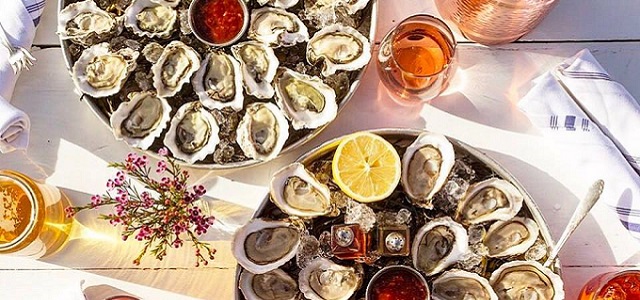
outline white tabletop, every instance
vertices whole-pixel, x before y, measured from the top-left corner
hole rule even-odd
[[[490,48],[472,43],[461,43],[458,54],[460,69],[456,74],[451,88],[429,105],[402,106],[394,102],[380,83],[374,66],[369,67],[356,94],[333,123],[315,139],[301,148],[276,160],[251,169],[221,173],[193,170],[196,180],[205,184],[210,196],[230,201],[220,202],[216,209],[231,215],[248,216],[262,199],[270,174],[306,151],[328,139],[359,130],[386,127],[403,127],[427,129],[448,135],[481,149],[515,175],[540,206],[555,238],[559,237],[578,200],[582,198],[591,182],[580,176],[580,154],[565,152],[540,136],[514,104],[529,90],[531,80],[581,49],[588,48],[615,79],[625,85],[631,94],[640,100],[640,34],[639,1],[562,0],[540,26],[517,43]],[[8,299],[73,299],[78,296],[80,279],[89,284],[108,284],[149,299],[176,299],[192,297],[214,299],[229,299],[233,298],[235,265],[228,239],[214,242],[217,252],[215,261],[207,267],[194,268],[189,247],[176,251],[160,262],[147,258],[139,267],[130,263],[140,247],[136,242],[122,242],[113,228],[95,219],[96,211],[79,215],[76,236],[59,254],[39,260],[0,257],[0,295]],[[106,180],[114,172],[106,168],[106,161],[120,161],[130,150],[124,143],[115,141],[111,133],[79,99],[65,67],[55,32],[57,0],[49,0],[35,42],[40,49],[33,51],[38,60],[33,70],[21,74],[11,102],[29,114],[32,124],[31,141],[28,151],[0,155],[0,168],[14,169],[62,188],[76,206],[88,202],[91,194],[103,192]],[[580,289],[588,279],[599,273],[635,266],[640,262],[640,243],[629,235],[611,211],[598,204],[561,253],[562,268],[567,299],[575,299]],[[421,12],[437,14],[431,0],[380,1],[377,40],[396,23],[411,14]]]

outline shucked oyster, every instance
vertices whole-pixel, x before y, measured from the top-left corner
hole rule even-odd
[[[493,257],[502,257],[522,254],[530,248],[535,242],[539,234],[539,228],[535,221],[531,219],[522,217],[518,217],[504,221],[498,221],[491,225],[483,240],[484,245],[488,247],[488,256]]]
[[[456,219],[464,224],[476,224],[488,221],[501,220],[507,220],[513,218],[521,209],[523,202],[523,197],[516,187],[506,180],[496,178],[492,178],[472,185],[463,199],[459,202],[456,214]]]
[[[413,264],[415,268],[423,272],[429,277],[440,272],[451,265],[457,262],[468,249],[468,237],[467,232],[462,225],[455,222],[449,217],[442,217],[429,222],[419,229],[415,236],[412,246],[412,254]]]
[[[324,258],[320,258],[311,262],[299,273],[298,280],[298,284],[300,289],[306,298],[312,300],[346,300],[350,298],[359,287],[362,279],[360,275],[356,273],[354,268],[340,265]]]
[[[295,5],[300,1],[298,0],[257,0],[258,4],[262,6],[266,5],[264,4],[268,4],[271,6],[278,8],[286,9],[291,7]]]
[[[206,110],[202,106],[200,102],[195,101],[187,103],[180,107],[172,119],[170,127],[164,138],[164,143],[172,153],[174,157],[181,159],[189,163],[193,163],[203,159],[208,155],[214,152],[219,140],[218,132],[219,128],[215,118]]]
[[[274,90],[271,84],[276,74],[279,65],[279,61],[273,50],[265,44],[253,41],[242,42],[231,47],[231,50],[235,58],[240,62],[244,81],[247,94],[254,96],[261,99],[267,99],[272,98],[274,94]]]
[[[173,96],[180,91],[184,83],[188,82],[193,74],[200,68],[200,59],[198,53],[192,48],[179,41],[173,41],[166,46],[157,62],[151,66],[151,70],[153,74],[153,85],[156,89],[159,97],[169,97]]]
[[[175,7],[182,1],[180,0],[150,0],[153,2],[162,5],[166,6]]]
[[[367,65],[371,57],[371,47],[368,39],[355,29],[350,27],[339,24],[333,24],[322,29],[314,34],[307,44],[306,56],[309,63],[314,64],[323,61],[324,65],[322,71],[323,76],[329,76],[340,70],[344,70],[351,71],[359,69]]]
[[[120,104],[110,117],[110,123],[115,137],[119,140],[123,139],[130,145],[144,150],[148,148],[158,136],[160,136],[170,118],[171,107],[164,98],[160,98],[151,92],[143,92],[130,95],[131,100]]]
[[[336,101],[336,96],[335,91],[318,77],[302,74],[289,69],[284,69],[280,76],[275,82],[275,89],[277,97],[277,103],[291,122],[294,129],[311,128],[316,128],[326,124],[333,120],[336,116],[338,107]]]
[[[498,298],[487,280],[477,274],[461,270],[453,269],[454,270],[447,271],[433,281],[433,286],[431,294],[431,299],[438,300],[464,300],[468,299],[477,300],[498,300]]]
[[[79,90],[86,94],[96,98],[109,96],[118,93],[128,77],[137,66],[136,60],[140,53],[129,48],[124,48],[115,52],[111,51],[108,43],[101,43],[90,47],[84,50],[79,58],[74,64],[72,70],[72,78]]]
[[[563,288],[563,282],[560,277],[547,268],[543,267],[540,263],[533,261],[512,261],[502,265],[491,274],[490,283],[500,300],[544,299],[551,300],[563,300],[565,296]]]
[[[253,159],[266,161],[276,157],[282,149],[289,135],[288,123],[283,114],[277,106],[271,103],[264,103],[259,102],[248,105],[244,116],[238,125],[237,132],[237,143],[243,151],[246,156]]]
[[[253,10],[251,14],[251,21],[248,33],[248,37],[276,48],[281,46],[285,47],[292,46],[298,43],[305,42],[309,39],[308,29],[297,15],[281,9],[265,7],[260,9]]]
[[[261,274],[254,274],[245,270],[241,273],[239,281],[239,287],[246,300],[262,300],[266,299],[279,300],[295,300],[299,294],[298,283],[288,274],[280,269],[274,269],[274,270]]]
[[[205,107],[212,109],[222,109],[225,107],[230,107],[237,111],[242,110],[244,99],[242,84],[242,76],[239,63],[231,56],[222,52],[210,52],[203,61],[201,67],[196,73],[192,82],[194,90]]]
[[[104,41],[121,33],[122,28],[120,19],[99,8],[93,0],[87,0],[79,2],[72,3],[59,12],[57,32],[61,39],[65,40],[69,39],[75,43],[88,46]]]
[[[240,265],[245,269],[254,274],[264,274],[281,266],[294,257],[297,253],[301,235],[300,229],[285,221],[272,221],[260,219],[253,219],[235,233],[232,245],[232,252]]]
[[[328,187],[317,180],[314,175],[305,169],[304,165],[297,163],[293,163],[281,169],[273,175],[270,185],[270,200],[283,211],[288,214],[303,217],[312,217],[324,215],[328,213],[332,210],[330,192]]]
[[[133,31],[137,35],[142,37],[146,36],[152,38],[167,38],[170,36],[174,29],[177,18],[177,11],[169,6],[163,5],[156,3],[151,0],[133,0],[130,6],[125,11],[124,17],[125,19],[125,25]]]

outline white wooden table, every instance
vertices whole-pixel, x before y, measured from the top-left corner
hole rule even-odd
[[[328,139],[358,130],[385,127],[426,128],[464,141],[486,152],[514,174],[538,203],[556,239],[560,234],[579,200],[592,182],[580,169],[581,154],[567,152],[539,136],[522,113],[514,105],[529,89],[531,80],[583,48],[589,48],[604,67],[636,97],[640,100],[640,35],[639,0],[561,0],[556,9],[530,34],[517,43],[491,48],[467,42],[459,44],[459,69],[451,88],[429,105],[403,106],[393,101],[380,83],[374,66],[369,68],[357,93],[339,116],[322,134],[299,150],[256,168],[224,173],[194,170],[194,177],[205,184],[211,196],[230,201],[238,205],[223,204],[227,212],[248,215],[261,201],[269,175],[307,150]],[[162,263],[147,258],[139,267],[130,263],[139,248],[135,242],[122,242],[113,228],[95,220],[95,212],[80,215],[75,237],[59,254],[40,260],[0,257],[0,299],[76,299],[79,295],[79,282],[84,279],[88,285],[108,284],[149,299],[178,299],[192,297],[214,299],[229,299],[233,298],[235,263],[227,240],[213,242],[218,250],[214,263],[206,267],[193,268],[190,249],[170,254]],[[114,140],[112,135],[79,99],[65,68],[55,31],[57,0],[47,0],[47,6],[35,41],[37,65],[19,78],[12,103],[29,114],[33,123],[29,150],[0,156],[0,168],[14,169],[62,188],[76,205],[89,201],[89,195],[103,191],[105,181],[114,172],[106,168],[106,161],[120,161],[130,149],[125,144]],[[604,207],[598,205],[569,242],[561,254],[567,299],[575,299],[582,285],[591,277],[603,272],[636,266],[640,261],[640,243],[628,235],[613,213]],[[421,12],[437,14],[431,0],[380,0],[377,40],[396,23],[411,14]]]

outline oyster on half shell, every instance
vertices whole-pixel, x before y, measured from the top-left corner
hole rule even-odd
[[[306,42],[309,38],[308,29],[298,16],[283,9],[266,7],[254,10],[251,14],[251,20],[248,32],[249,38],[266,44],[272,47],[287,47],[292,46],[298,43]]]
[[[60,11],[58,18],[57,33],[62,40],[68,40],[81,45],[88,46],[105,41],[110,38],[119,34],[122,30],[122,24],[121,19],[99,8],[93,0],[87,0],[70,4]]]
[[[177,11],[169,6],[163,5],[156,3],[151,0],[133,0],[130,6],[125,10],[124,17],[125,19],[124,24],[139,36],[144,37],[144,36],[152,38],[168,38],[174,30],[177,17]]]
[[[157,62],[151,66],[151,70],[153,74],[153,85],[156,89],[159,97],[172,97],[181,90],[184,83],[189,82],[191,77],[200,67],[200,58],[197,52],[192,48],[180,41],[171,41],[164,49]]]
[[[539,228],[536,222],[532,219],[521,217],[517,217],[504,221],[498,221],[491,225],[483,240],[484,245],[488,248],[488,257],[502,257],[522,254],[528,250],[535,242],[539,234]]]
[[[214,152],[219,140],[219,127],[214,117],[207,110],[203,108],[200,102],[196,101],[187,103],[180,107],[172,119],[170,127],[164,138],[164,143],[169,149],[175,157],[190,163],[202,160],[208,155]]]
[[[232,55],[240,62],[246,93],[261,99],[268,99],[273,97],[275,92],[271,84],[276,74],[279,65],[279,61],[273,50],[265,44],[253,41],[242,42],[231,47]]]
[[[312,173],[305,169],[304,165],[297,163],[292,163],[275,173],[272,178],[270,185],[270,198],[272,202],[287,214],[301,217],[312,217],[325,215],[332,211],[330,191],[326,185],[319,182]]]
[[[242,110],[244,101],[240,64],[232,56],[222,52],[215,51],[207,54],[200,68],[196,73],[192,82],[194,90],[205,107],[212,109],[222,109],[227,106],[237,111]]]
[[[153,2],[158,4],[167,6],[174,7],[178,6],[180,4],[181,0],[150,0]]]
[[[271,103],[256,102],[247,106],[245,114],[239,123],[237,129],[237,143],[247,157],[263,161],[269,160],[276,157],[282,149],[289,135],[289,126],[287,121],[281,110],[275,105]]]
[[[279,8],[286,9],[296,5],[299,1],[300,0],[257,0],[258,4],[262,6],[266,5],[267,4],[274,7]]]
[[[109,96],[118,93],[126,81],[129,76],[137,66],[136,60],[140,53],[129,48],[124,48],[114,52],[111,51],[108,43],[101,43],[92,46],[84,50],[78,59],[74,64],[72,70],[72,77],[75,84],[79,90],[86,94],[96,98]]]
[[[468,237],[467,232],[461,224],[455,222],[449,217],[440,217],[429,222],[419,229],[414,238],[412,245],[412,258],[414,267],[429,276],[436,274],[442,271],[446,268],[457,262],[468,249]]]
[[[522,207],[523,201],[523,197],[516,187],[509,182],[505,180],[497,178],[492,178],[481,182],[476,183],[470,186],[464,198],[458,203],[458,207],[456,213],[456,219],[464,224],[476,224],[488,221],[503,220],[507,220],[515,217]]]
[[[493,290],[487,279],[484,278],[475,273],[456,269],[453,269],[445,272],[433,281],[431,295],[431,299],[438,300],[461,300],[465,299],[482,300],[499,300],[496,294]]]
[[[279,300],[295,300],[299,294],[298,283],[292,277],[281,269],[275,269],[262,274],[254,274],[245,270],[241,273],[239,281],[239,287],[246,300],[262,300],[266,299]]]
[[[124,139],[129,145],[143,149],[147,149],[162,132],[170,119],[171,106],[167,103],[166,99],[157,97],[153,92],[140,92],[129,95],[130,101],[121,103],[111,116],[110,121],[114,136],[119,140]]]
[[[348,300],[360,286],[362,279],[361,274],[358,274],[353,267],[348,267],[337,264],[327,259],[320,258],[311,262],[304,268],[300,272],[298,278],[298,284],[300,289],[306,298],[312,300]]]
[[[322,75],[326,77],[331,75],[340,70],[352,71],[357,70],[367,65],[371,57],[371,45],[367,38],[355,29],[351,27],[338,24],[333,24],[322,29],[314,34],[314,36],[308,41],[306,52],[307,59],[310,64],[315,64],[321,61],[323,62]]]
[[[500,300],[542,299],[555,300],[561,300],[565,299],[564,286],[560,276],[554,273],[549,269],[534,261],[512,261],[502,265],[490,275],[490,283]]]

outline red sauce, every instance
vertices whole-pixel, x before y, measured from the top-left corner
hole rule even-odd
[[[203,0],[198,2],[194,8],[194,13],[193,17],[194,29],[201,38],[213,43],[220,44],[228,42],[236,37],[242,29],[244,21],[244,15],[242,7],[239,2],[244,0]]]
[[[422,281],[413,274],[408,271],[402,270],[392,270],[381,275],[373,284],[371,296],[369,300],[425,300],[427,296],[427,288]]]

